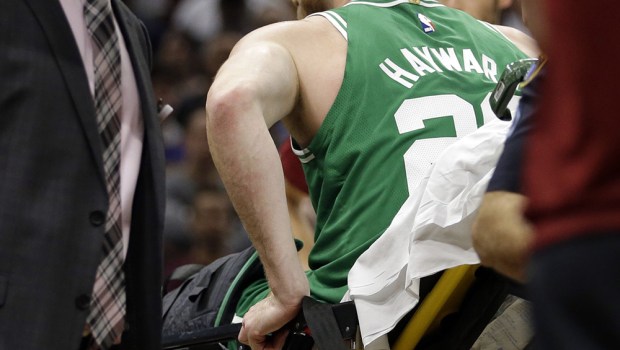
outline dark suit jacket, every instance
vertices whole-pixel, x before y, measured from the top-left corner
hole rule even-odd
[[[104,228],[100,220],[108,204],[93,103],[83,65],[69,25],[58,0],[0,0],[0,349],[39,350],[44,349],[77,350],[86,317],[97,266],[100,261]],[[123,339],[126,348],[152,350],[160,347],[161,321],[161,234],[163,223],[164,167],[163,144],[149,76],[150,46],[144,27],[119,0],[112,0],[113,7],[133,64],[144,121],[144,146],[133,208],[132,228],[126,265],[129,333]]]

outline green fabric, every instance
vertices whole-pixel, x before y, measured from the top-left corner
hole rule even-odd
[[[311,270],[308,274],[312,295],[317,299],[333,303],[339,302],[346,291],[348,272],[359,256],[385,231],[411,191],[421,179],[437,154],[457,139],[473,131],[494,117],[489,107],[488,96],[508,63],[526,56],[495,30],[462,12],[439,5],[436,1],[422,1],[419,6],[405,1],[395,5],[393,1],[371,1],[376,4],[394,4],[386,8],[353,2],[324,14],[337,23],[342,19],[346,22],[348,49],[344,81],[336,100],[319,131],[301,157],[309,186],[312,202],[317,212],[316,243],[310,255]],[[266,296],[268,287],[265,281],[259,281],[246,290],[237,308],[238,315],[243,315],[249,307]],[[425,34],[423,24],[428,17],[436,29]],[[393,78],[383,70],[394,72],[400,70],[408,72]],[[405,171],[405,161],[412,170],[408,178]]]

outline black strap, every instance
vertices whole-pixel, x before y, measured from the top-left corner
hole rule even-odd
[[[241,329],[241,323],[235,323],[201,330],[193,332],[172,336],[164,336],[162,340],[162,346],[163,350],[170,350],[177,349],[181,350],[186,349],[192,349],[194,345],[198,348],[202,349],[205,344],[218,344],[216,343],[236,339]]]
[[[317,301],[310,297],[304,297],[302,303],[303,313],[307,323],[311,331],[313,339],[320,350],[347,350],[344,344],[344,341],[340,332],[338,324],[333,313],[331,305]]]

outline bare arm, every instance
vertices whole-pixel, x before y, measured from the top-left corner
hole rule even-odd
[[[474,247],[480,258],[483,265],[491,267],[500,273],[519,281],[525,281],[525,267],[527,260],[529,246],[532,238],[532,230],[529,224],[524,218],[523,213],[527,200],[523,195],[510,192],[494,191],[484,195],[481,207],[473,227],[472,235]]]
[[[266,334],[276,331],[297,314],[302,297],[309,294],[308,282],[298,259],[292,236],[286,201],[283,173],[277,150],[267,128],[291,112],[298,98],[299,86],[296,67],[288,50],[275,39],[271,38],[268,30],[248,35],[236,46],[227,62],[221,68],[209,92],[207,100],[207,131],[209,143],[216,165],[234,205],[263,263],[272,294],[268,299],[254,307],[246,314],[240,340],[247,342],[254,348],[264,344]]]
[[[529,36],[522,32],[514,28],[500,25],[495,25],[495,28],[498,30],[511,41],[524,53],[530,57],[538,57],[540,54],[540,50],[535,40]]]

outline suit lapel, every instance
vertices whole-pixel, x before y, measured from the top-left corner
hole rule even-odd
[[[64,78],[66,87],[73,100],[73,103],[79,117],[102,181],[105,183],[105,179],[101,154],[101,145],[96,122],[93,98],[89,89],[88,81],[78,48],[73,38],[73,34],[61,6],[58,1],[44,0],[25,0],[37,18],[48,40],[53,53]]]

